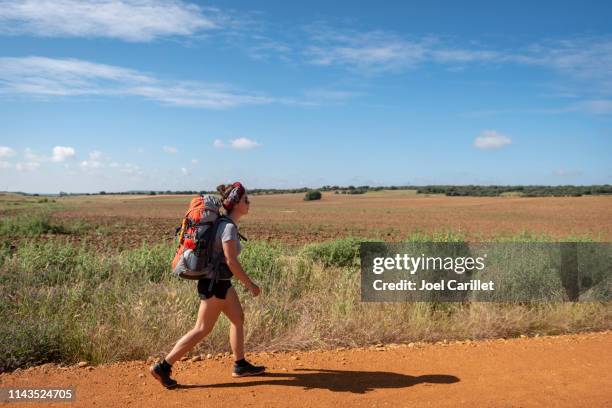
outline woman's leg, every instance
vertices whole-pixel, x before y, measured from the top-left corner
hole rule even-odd
[[[230,342],[234,357],[234,361],[238,361],[244,358],[244,331],[243,327],[244,319],[244,314],[237,294],[234,288],[232,286],[228,291],[226,297],[226,301],[224,305],[223,312],[228,318],[230,321]]]
[[[223,308],[224,300],[213,297],[205,300],[201,300],[196,323],[193,329],[183,336],[175,345],[165,359],[169,364],[173,364],[211,332],[217,320],[219,315]]]

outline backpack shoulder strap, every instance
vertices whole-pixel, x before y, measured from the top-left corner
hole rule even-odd
[[[220,216],[217,221],[222,220],[223,220],[234,225],[236,228],[239,239],[244,241],[248,241],[248,239],[243,235],[240,232],[237,225],[232,219],[225,215],[221,216]]]

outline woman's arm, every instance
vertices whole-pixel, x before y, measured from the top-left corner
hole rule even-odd
[[[243,284],[254,296],[258,296],[260,292],[259,288],[250,278],[243,269],[238,259],[237,240],[231,240],[222,242],[223,249],[227,264],[231,271]]]

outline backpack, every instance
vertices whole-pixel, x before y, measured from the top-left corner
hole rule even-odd
[[[214,241],[221,221],[234,222],[227,217],[220,215],[219,211],[222,206],[221,201],[216,196],[202,194],[192,199],[181,225],[177,230],[177,235],[179,239],[178,247],[172,262],[173,273],[181,278],[195,280],[206,278],[215,280],[221,256],[213,257]]]

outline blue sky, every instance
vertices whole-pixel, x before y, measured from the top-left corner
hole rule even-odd
[[[511,2],[382,2],[197,2],[161,0],[31,0],[0,2],[0,190],[55,193],[137,190],[213,189],[219,183],[242,179],[248,188],[285,188],[326,185],[457,184],[601,184],[612,182],[612,7],[605,2],[537,2],[533,5]]]

